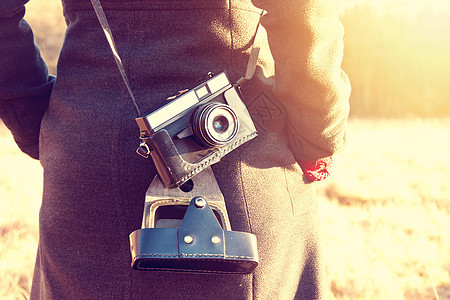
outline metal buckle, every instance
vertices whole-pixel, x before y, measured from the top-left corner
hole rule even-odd
[[[149,157],[152,150],[151,149],[146,142],[141,142],[139,146],[136,151],[136,153],[145,158],[147,158]]]

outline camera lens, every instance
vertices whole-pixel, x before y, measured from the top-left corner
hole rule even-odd
[[[213,121],[213,125],[215,130],[219,133],[224,133],[229,128],[229,124],[227,119],[223,116],[217,116]]]
[[[220,147],[228,143],[236,136],[239,127],[237,115],[229,105],[216,102],[211,102],[199,107],[198,107],[191,121],[194,134],[198,143],[204,146]]]

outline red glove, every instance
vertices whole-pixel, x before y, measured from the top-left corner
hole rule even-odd
[[[303,171],[305,177],[311,181],[321,181],[325,179],[330,176],[330,172],[332,167],[333,160],[332,157],[328,157],[315,161],[300,161],[298,162]]]

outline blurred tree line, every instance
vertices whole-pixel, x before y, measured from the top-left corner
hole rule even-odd
[[[345,53],[343,68],[350,77],[352,84],[351,107],[351,116],[366,117],[441,117],[450,116],[450,20],[449,11],[440,9],[431,5],[423,4],[414,11],[399,9],[388,4],[382,8],[365,1],[345,10],[341,17],[345,27]]]

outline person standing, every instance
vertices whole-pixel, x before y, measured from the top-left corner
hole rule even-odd
[[[41,161],[44,171],[44,189],[39,222],[39,243],[31,293],[31,299],[317,299],[325,297],[327,288],[320,251],[320,238],[314,181],[327,177],[330,158],[344,147],[349,104],[350,83],[341,67],[343,52],[343,28],[338,16],[339,8],[336,3],[324,0],[218,0],[133,1],[101,0],[114,35],[115,41],[139,105],[149,111],[159,108],[176,91],[191,86],[207,73],[225,70],[233,82],[244,74],[262,8],[267,12],[260,20],[268,35],[262,44],[255,75],[242,89],[244,100],[258,130],[258,137],[233,151],[212,167],[224,197],[233,230],[250,232],[257,235],[260,263],[251,275],[215,275],[136,271],[131,269],[128,234],[140,227],[145,193],[150,181],[157,173],[152,161],[141,158],[135,152],[138,130],[134,120],[134,111],[105,37],[89,0],[62,0],[67,29],[59,59],[56,77],[50,75],[34,43],[31,28],[23,19],[26,0],[9,0],[0,2],[0,116],[23,152]]]

